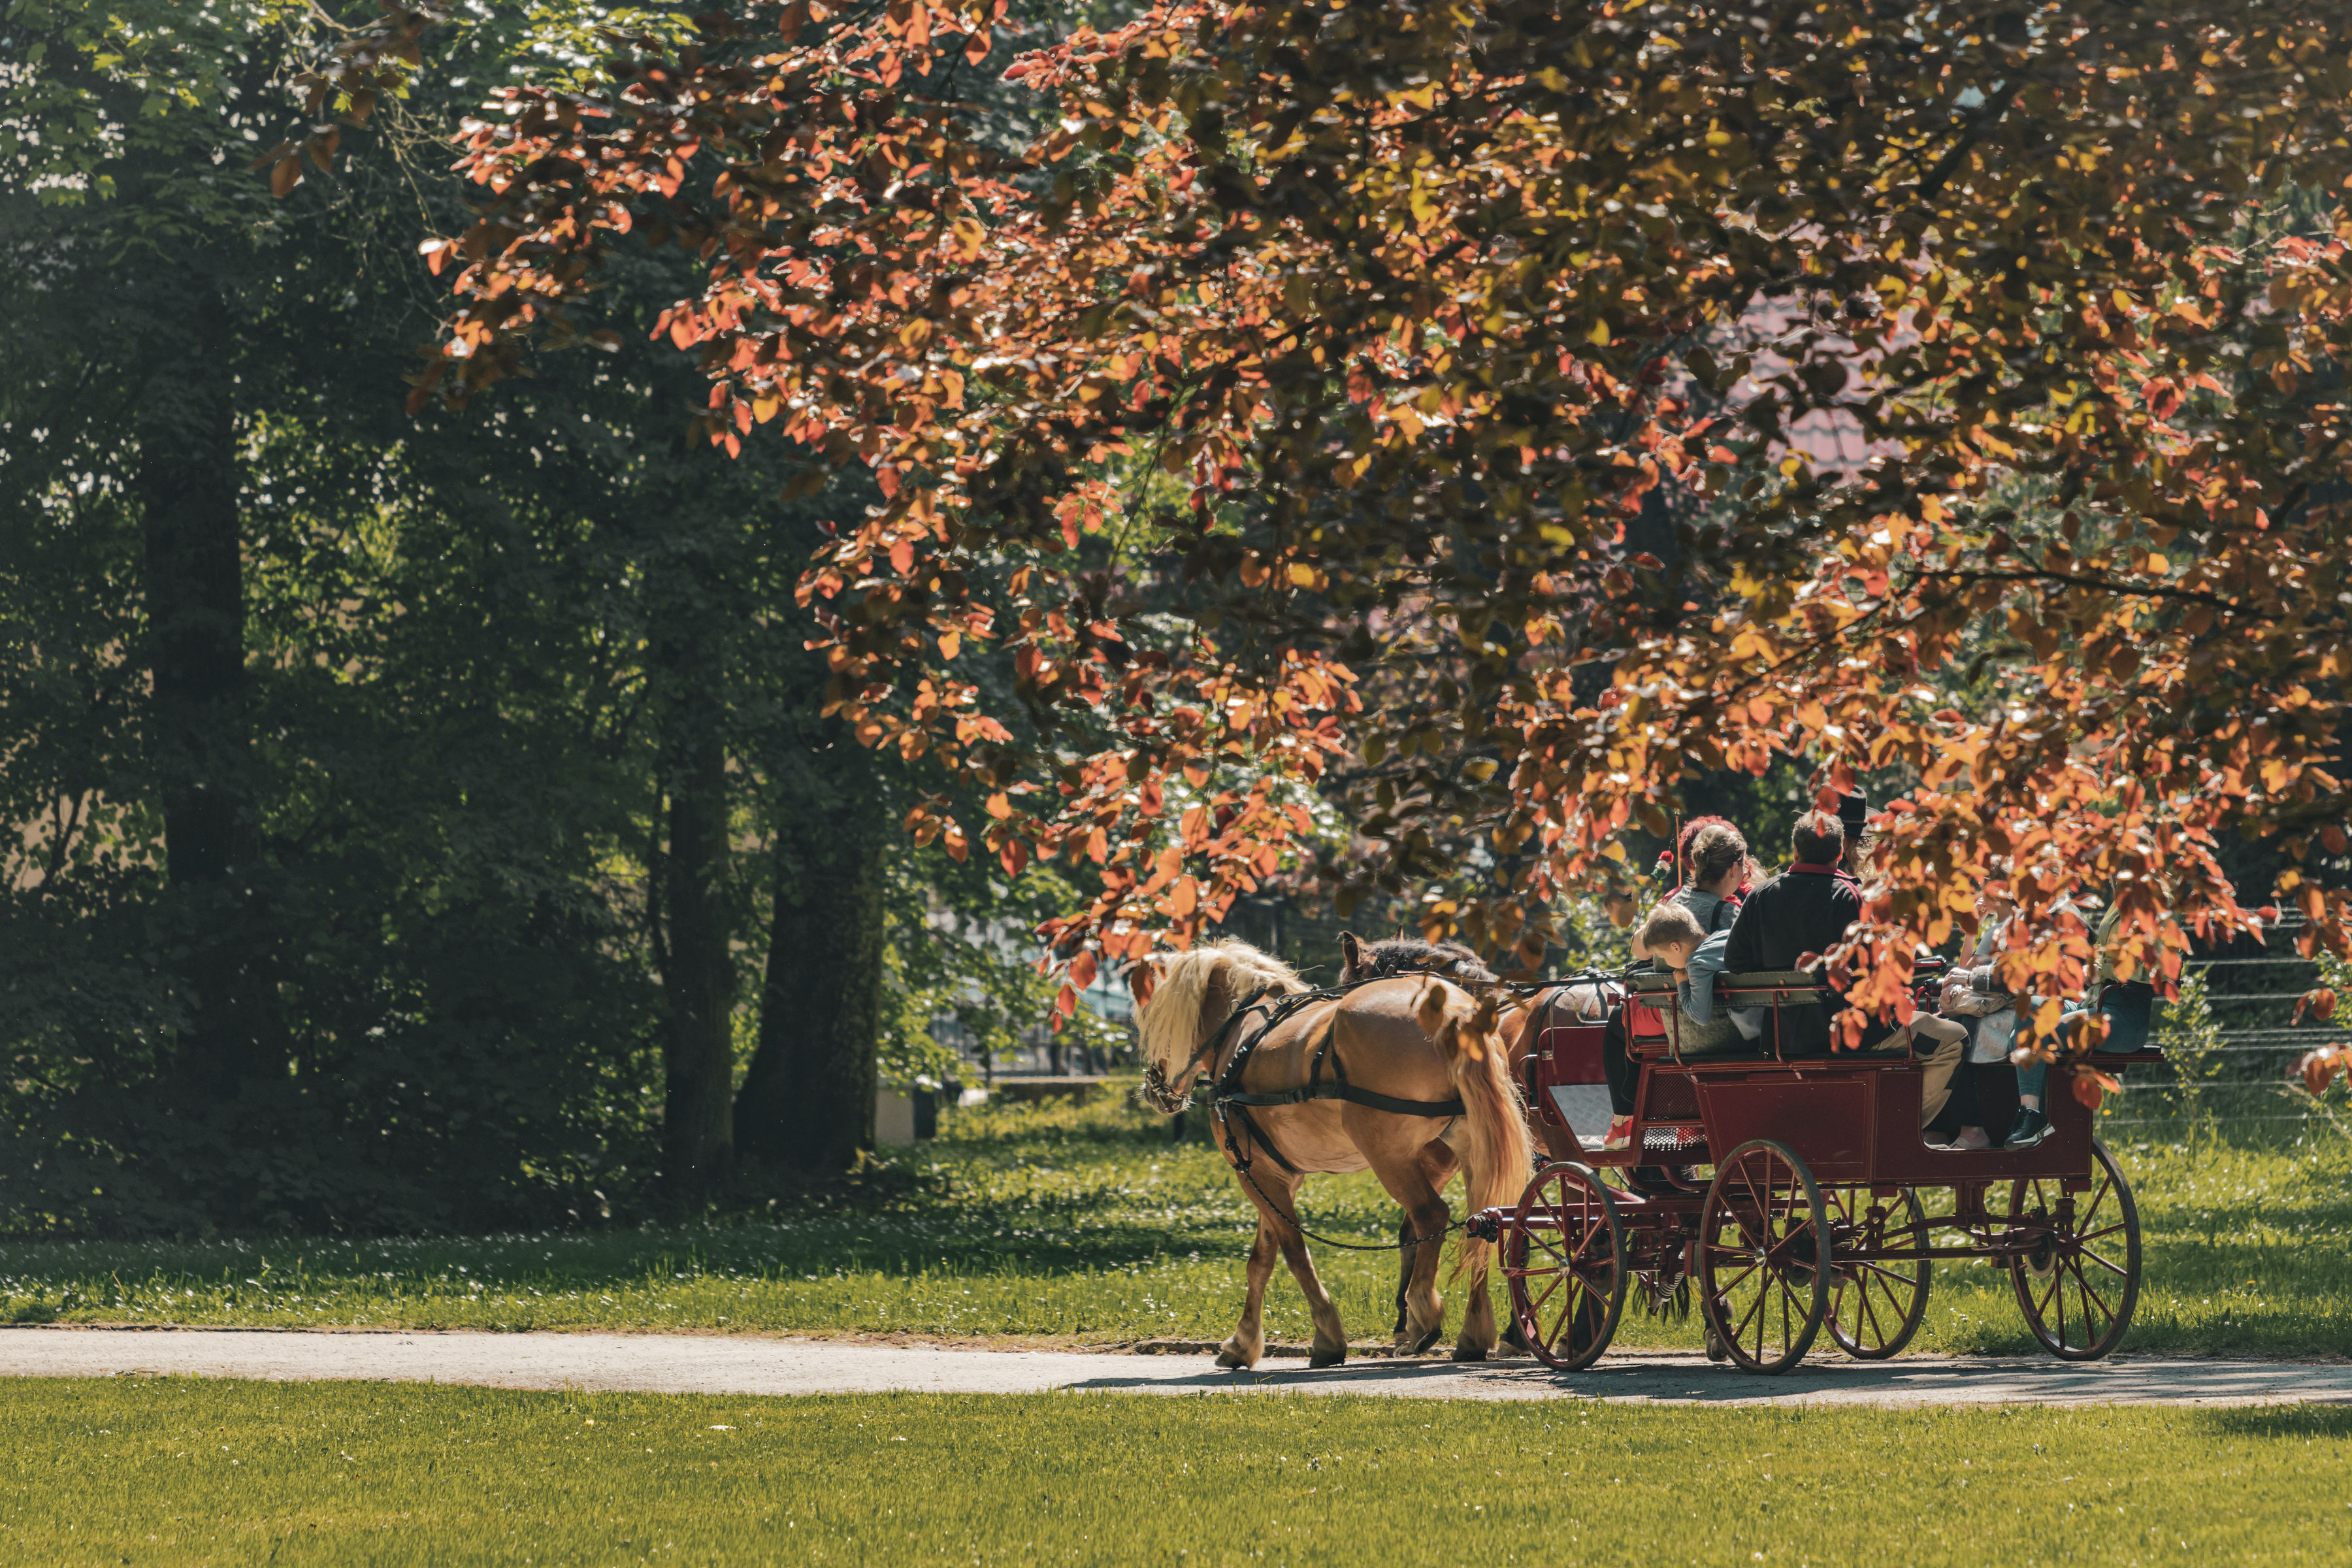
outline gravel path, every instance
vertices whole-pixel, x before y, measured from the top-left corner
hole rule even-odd
[[[1555,1374],[1523,1358],[1461,1367],[1448,1362],[1365,1359],[1318,1373],[1298,1363],[1269,1360],[1251,1373],[1217,1371],[1205,1356],[897,1347],[822,1340],[586,1333],[321,1332],[213,1330],[152,1331],[26,1327],[0,1330],[0,1376],[174,1375],[277,1380],[337,1379],[423,1381],[524,1388],[782,1394],[890,1391],[1013,1394],[1057,1390],[1177,1394],[1255,1389],[1496,1400],[1578,1396],[1652,1404],[1918,1405],[2352,1403],[2352,1364],[2117,1357],[2085,1366],[2039,1359],[1907,1357],[1878,1365],[1818,1356],[1781,1378],[1752,1377],[1687,1353],[1617,1352],[1583,1374]]]

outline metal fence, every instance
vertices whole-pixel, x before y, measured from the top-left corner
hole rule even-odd
[[[2347,1130],[2342,1112],[2303,1093],[2293,1071],[2301,1055],[2321,1045],[2352,1040],[2352,1030],[2336,1022],[2292,1021],[2295,1005],[2319,980],[2318,965],[2292,948],[2303,921],[2283,921],[2266,931],[2264,949],[2259,952],[2232,952],[2188,961],[2185,967],[2208,977],[2206,1002],[2213,1019],[2215,1042],[2194,1054],[2221,1058],[2221,1070],[2209,1077],[2139,1079],[2099,1124],[2103,1128],[2178,1128],[2192,1118],[2274,1127],[2319,1121],[2332,1131]],[[2161,1096],[2170,1106],[2152,1115],[2139,1111],[2150,1096]],[[2170,1006],[2160,1003],[2156,1033],[2162,1039]],[[2262,989],[2210,989],[2242,980]],[[2190,1065],[2175,1057],[2177,1074]]]

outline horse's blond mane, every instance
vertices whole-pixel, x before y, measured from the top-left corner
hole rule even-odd
[[[1284,994],[1307,990],[1304,981],[1282,961],[1236,939],[1223,939],[1195,947],[1167,960],[1149,1001],[1138,1012],[1143,1058],[1171,1079],[1179,1075],[1201,1043],[1205,1029],[1219,1021],[1202,1018],[1212,979],[1221,964],[1231,967],[1228,1005],[1261,985]]]

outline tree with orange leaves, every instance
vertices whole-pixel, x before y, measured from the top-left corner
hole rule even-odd
[[[2005,867],[2020,910],[2004,963],[2051,1015],[2094,963],[2078,891],[2121,901],[2122,973],[2176,973],[2186,942],[2255,925],[2213,854],[2221,834],[2277,835],[2294,861],[2344,847],[2336,756],[2347,646],[2341,360],[2352,322],[2341,190],[2352,176],[2352,23],[2318,0],[1888,5],[1497,0],[1474,5],[1191,0],[1022,58],[1010,74],[1055,105],[1047,134],[1016,153],[992,148],[951,87],[952,62],[984,52],[992,0],[902,0],[853,20],[806,1],[708,17],[700,48],[629,46],[599,92],[511,91],[472,127],[462,155],[485,200],[470,233],[427,247],[458,301],[418,396],[467,397],[566,337],[609,249],[642,237],[696,247],[709,272],[663,328],[711,377],[705,439],[790,438],[828,464],[871,466],[886,501],[839,530],[802,585],[828,631],[836,705],[865,738],[991,784],[986,823],[919,809],[918,836],[1098,865],[1102,891],[1053,931],[1082,984],[1100,954],[1192,941],[1294,844],[1334,756],[1416,758],[1379,803],[1401,847],[1449,847],[1462,872],[1428,924],[1539,959],[1550,899],[1616,871],[1628,826],[1664,829],[1678,779],[1801,757],[1823,791],[1885,779],[1863,922],[1840,955],[1864,1002],[1903,1015],[1912,948],[1971,928],[1974,883]],[[961,669],[984,647],[1008,658],[1043,740],[1022,747]],[[2290,868],[2278,889],[2308,916],[2305,942],[2345,949],[2345,895]],[[2015,652],[1963,681],[1991,626]],[[1391,700],[1368,709],[1357,694],[1379,666]]]

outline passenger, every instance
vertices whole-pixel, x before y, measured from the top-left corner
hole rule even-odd
[[[1679,903],[1661,904],[1645,921],[1642,935],[1654,960],[1676,977],[1675,1016],[1668,1033],[1682,1056],[1702,1056],[1745,1048],[1748,1039],[1728,1016],[1718,1016],[1713,1001],[1714,978],[1723,971],[1723,956],[1729,936],[1727,928],[1709,934],[1691,910]]]
[[[1948,1016],[1974,1018],[1969,1059],[1974,1065],[2011,1061],[2016,1047],[2037,1040],[2015,1008],[2013,996],[2000,979],[1998,960],[2015,918],[2015,905],[2006,883],[1989,883],[1977,900],[1981,931],[1966,963],[1947,975],[1938,1010]],[[2034,1148],[2050,1135],[2051,1124],[2044,1107],[2050,1064],[2037,1060],[2015,1068],[2019,1108],[2000,1148]],[[2110,942],[2116,921],[2113,907],[2093,938],[2101,950],[2099,973],[2112,974]],[[1948,1146],[1958,1150],[1993,1147],[1985,1128],[1966,1127]],[[2082,1002],[2070,1000],[2063,1005],[2061,1024],[2085,1010]],[[2135,1045],[2118,1045],[2111,1038],[2102,1049],[2136,1049]],[[2053,910],[2072,910],[2071,902],[2062,900]],[[2140,1039],[2144,1040],[2146,1014],[2142,1011]],[[2118,998],[2119,1005],[2128,1007],[2127,998]]]
[[[1717,1016],[1712,999],[1713,975],[1719,972],[1727,930],[1708,933],[1688,903],[1671,899],[1650,912],[1635,936],[1641,951],[1677,977],[1677,996],[1667,1036],[1682,1057],[1697,1057],[1744,1048],[1748,1039],[1728,1016]],[[1626,1007],[1622,1004],[1612,1015],[1602,1037],[1603,1065],[1612,1097],[1612,1122],[1603,1142],[1604,1150],[1622,1150],[1632,1145],[1640,1067],[1631,1055]],[[1629,1172],[1628,1184],[1638,1192],[1655,1194],[1696,1186],[1693,1168],[1641,1165]]]
[[[1844,847],[1844,829],[1838,818],[1817,809],[1800,816],[1790,835],[1795,861],[1785,873],[1757,889],[1744,902],[1729,933],[1724,968],[1737,973],[1790,971],[1807,955],[1825,952],[1843,940],[1848,928],[1862,917],[1859,888],[1838,869]],[[1778,1042],[1782,1056],[1811,1058],[1831,1054],[1830,1009],[1812,1002],[1779,1008]],[[1865,1048],[1885,1039],[1893,1026],[1874,1021],[1865,1029],[1863,1043]]]
[[[1843,846],[1838,864],[1838,873],[1847,880],[1858,883],[1868,813],[1866,794],[1857,789],[1841,795],[1838,815],[1843,835]]]
[[[2144,1049],[2151,1026],[2155,991],[2151,983],[2142,978],[2116,979],[2117,960],[2120,955],[2121,888],[2112,889],[2108,907],[2093,938],[2099,956],[2091,994],[2096,1000],[2097,1010],[2107,1019],[2107,1034],[2098,1048],[2104,1052],[2123,1053]],[[2135,973],[2147,973],[2142,964]]]
[[[1688,839],[1688,874],[1686,882],[1673,897],[1694,914],[1706,934],[1727,933],[1758,875],[1745,838],[1734,825],[1720,819],[1704,822]]]
[[[1742,896],[1752,887],[1756,869],[1738,829],[1721,817],[1702,817],[1686,826],[1679,843],[1681,884],[1668,898],[1688,909],[1697,918],[1704,932],[1727,931],[1737,915]],[[1632,956],[1639,961],[1654,958],[1638,929],[1632,941]]]

